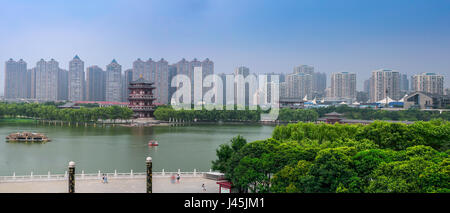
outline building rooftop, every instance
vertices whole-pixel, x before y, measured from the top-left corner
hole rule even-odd
[[[336,112],[333,112],[325,114],[325,116],[342,116],[342,114]]]
[[[152,82],[145,80],[141,75],[140,78],[135,81],[130,82],[130,84],[153,84]]]

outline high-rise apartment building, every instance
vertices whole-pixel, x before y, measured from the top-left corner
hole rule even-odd
[[[302,73],[304,74],[308,74],[312,76],[311,89],[313,90],[310,92],[318,94],[323,94],[326,88],[326,74],[324,73],[315,72],[313,66],[305,65],[295,66],[293,73],[296,74]]]
[[[333,73],[331,77],[331,97],[337,99],[343,99],[341,98],[350,99],[355,99],[356,97],[356,74],[354,73],[344,72],[340,72],[338,73]]]
[[[35,91],[34,93],[35,87],[35,76],[34,69],[27,69],[26,78],[27,96],[27,98],[32,99],[36,98],[35,97]]]
[[[245,78],[246,77],[250,74],[249,68],[244,66],[239,66],[241,67],[237,67],[234,71],[234,75],[236,76],[237,75],[241,75]]]
[[[69,77],[68,82],[69,100],[72,101],[80,101],[84,100],[85,92],[85,81],[84,62],[79,58],[77,54],[69,63]]]
[[[234,70],[234,76],[242,75],[244,79],[248,77],[250,75],[250,71],[248,67],[242,66],[238,67]],[[246,83],[245,82],[244,89],[244,100],[245,106],[248,106],[250,101],[249,100],[249,85]],[[238,102],[237,100],[239,91],[238,90],[237,86],[237,82],[235,82],[234,91],[234,103],[237,104]],[[235,79],[236,81],[236,78]]]
[[[100,67],[96,66],[91,66],[86,69],[86,99],[89,101],[104,101],[106,100],[105,96],[106,88],[106,73]]]
[[[58,100],[69,100],[69,73],[68,71],[63,69],[59,69],[58,76],[58,90],[57,97],[58,95]]]
[[[273,73],[268,73],[264,74],[267,76],[267,84],[266,88],[267,94],[267,103],[269,103],[271,102],[272,92],[272,87],[270,83],[278,83],[279,94],[279,97],[283,97],[281,95],[281,88],[280,84],[283,82],[281,80],[282,78],[284,83],[284,74],[277,73],[271,72]],[[277,76],[278,78],[278,82],[275,81],[275,78],[272,79],[272,77],[274,77]]]
[[[123,102],[127,102],[128,101],[129,91],[128,87],[129,87],[130,82],[134,81],[133,80],[133,70],[131,69],[126,69],[122,78],[122,100]]]
[[[287,82],[281,82],[279,87],[280,91],[279,96],[281,98],[285,98],[289,97],[287,87],[288,89]]]
[[[406,74],[401,74],[400,85],[400,91],[404,93],[408,93],[409,91],[409,82],[408,78]]]
[[[429,93],[434,94],[443,95],[444,93],[444,77],[445,76],[434,73],[421,73],[423,74],[418,74],[413,76],[412,79],[412,90],[415,91],[420,91]]]
[[[213,61],[209,60],[208,58],[203,61],[200,61],[195,58],[191,61],[187,61],[187,60],[183,58],[183,59],[176,63],[170,66],[171,71],[169,75],[173,77],[174,77],[181,74],[186,75],[191,81],[191,98],[192,104],[194,101],[194,68],[197,67],[201,67],[202,69],[202,78],[204,79],[207,75],[214,74],[214,65]],[[173,94],[173,92],[179,87],[174,88],[170,89],[170,93]],[[203,93],[204,95],[206,91],[210,89],[211,88],[203,88]],[[173,73],[176,69],[176,75],[173,75]]]
[[[301,65],[299,66],[295,66],[293,72],[294,74],[305,73],[303,74],[308,74],[312,75],[314,72],[314,68],[313,66],[305,65]]]
[[[173,94],[176,90],[176,87],[172,87],[171,85],[172,79],[176,76],[177,72],[177,66],[175,65],[169,65],[168,68],[168,100],[170,104],[170,102]]]
[[[60,68],[59,67],[59,63],[53,59],[47,62],[42,59],[37,62],[35,70],[35,95],[37,100],[44,101],[58,101],[58,81]]]
[[[133,62],[133,80],[137,80],[141,76],[146,80],[154,83],[154,85],[157,88],[153,91],[156,99],[156,103],[168,104],[169,100],[169,83],[170,85],[169,76],[169,66],[168,62],[163,59],[158,61],[154,61],[150,59],[144,62],[140,59]]]
[[[105,90],[106,96],[105,94],[106,101],[121,102],[122,100],[122,67],[114,58],[111,63],[106,67],[106,92]]]
[[[370,100],[373,102],[377,102],[382,100],[388,97],[395,100],[399,100],[402,95],[400,91],[400,74],[398,71],[387,69],[379,69],[381,70],[376,70],[372,72],[372,78]]]
[[[5,62],[5,82],[4,95],[6,99],[28,98],[29,92],[26,85],[23,84],[27,81],[27,63],[21,59],[17,62],[12,59]]]
[[[303,98],[307,95],[307,98],[311,98],[312,94],[312,75],[310,74],[298,72],[295,72],[291,74],[288,74],[286,79],[287,85],[287,93],[289,98]]]
[[[371,89],[371,85],[372,79],[370,76],[370,78],[364,81],[363,91],[369,95],[371,94],[370,89]]]
[[[189,61],[187,61],[184,57],[183,59],[173,65],[174,68],[175,66],[176,72],[176,73],[174,77],[177,79],[177,76],[180,75],[184,75],[188,77],[191,81],[191,102],[193,102],[193,74],[190,65]],[[180,85],[176,85],[176,87],[174,88],[172,88],[172,94],[178,89],[180,88]],[[184,97],[182,97],[183,99],[184,101]]]
[[[213,75],[214,73],[214,65],[213,61],[212,61],[208,58],[207,58],[201,62],[202,72],[202,79],[204,79],[209,75]],[[213,87],[203,87],[203,95],[212,88]]]
[[[218,90],[220,88],[216,87],[217,90],[214,92],[217,93],[219,97],[219,95],[220,91],[222,93],[221,98],[222,96],[222,100],[221,100],[223,105],[226,106],[227,102],[226,96],[227,96],[226,90],[227,92],[226,78],[226,74],[222,73],[216,75],[220,76],[219,77],[222,84],[222,91]],[[215,101],[216,103],[221,102],[216,98],[218,97],[215,97]]]
[[[155,70],[153,78],[151,79],[154,83],[155,88],[154,93],[156,99],[155,102],[157,103],[164,104],[168,104],[169,98],[169,80],[168,82],[169,76],[169,65],[167,61],[162,58],[163,59],[161,59],[155,63]]]
[[[324,92],[326,88],[326,82],[327,82],[326,78],[326,74],[325,73],[321,73],[315,72],[313,74],[313,81],[312,86],[313,88],[313,92],[318,93],[324,93]]]

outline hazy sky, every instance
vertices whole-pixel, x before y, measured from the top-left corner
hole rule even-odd
[[[357,88],[362,89],[362,81],[368,78],[372,70],[383,68],[395,69],[408,75],[424,72],[433,72],[444,74],[448,86],[450,74],[450,1],[428,0],[328,0],[271,0],[208,0],[120,1],[108,0],[88,1],[0,0],[0,82],[0,94],[4,88],[4,62],[10,58],[17,60],[23,58],[28,64],[28,68],[34,67],[37,61],[42,58],[46,60],[53,58],[60,62],[60,68],[68,69],[68,61],[77,53],[87,66],[98,65],[104,68],[114,58],[122,65],[124,70],[132,67],[132,62],[138,58],[159,60],[163,58],[174,64],[182,58],[189,60],[209,58],[215,62],[215,73],[231,73],[236,66],[245,65],[254,73],[279,72],[291,73],[295,65],[305,64],[314,66],[318,72],[326,72],[329,84],[329,73],[343,71],[357,72]]]

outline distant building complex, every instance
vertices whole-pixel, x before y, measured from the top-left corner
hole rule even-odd
[[[253,104],[262,103],[264,99],[253,95],[254,91],[250,91],[250,84],[259,84],[257,75],[250,72],[250,68],[243,66],[239,66],[230,74],[219,74],[212,85],[217,87],[216,81],[222,81],[222,93],[214,91],[217,96],[211,97],[211,100],[195,99],[194,91],[201,91],[203,96],[212,88],[198,84],[194,85],[194,78],[200,71],[203,80],[208,76],[214,73],[214,62],[207,58],[201,61],[195,58],[190,61],[184,59],[172,64],[163,59],[155,61],[150,58],[146,61],[139,59],[135,60],[130,69],[122,70],[122,66],[115,59],[103,69],[95,65],[85,68],[85,62],[76,54],[68,65],[68,70],[60,68],[59,63],[53,59],[47,61],[42,59],[37,62],[35,67],[27,68],[27,63],[21,59],[17,61],[10,59],[5,62],[5,76],[4,99],[8,101],[70,101],[74,103],[86,102],[111,103],[125,103],[130,100],[135,101],[134,105],[142,103],[136,101],[136,93],[130,97],[130,92],[136,91],[130,87],[134,81],[151,83],[152,105],[170,104],[172,96],[176,90],[185,85],[171,85],[177,75],[184,75],[191,80],[191,103],[206,103],[217,99],[225,105],[241,104],[247,106]],[[407,75],[391,69],[381,69],[372,71],[370,78],[364,81],[363,91],[356,92],[357,79],[355,73],[345,72],[335,72],[330,75],[330,84],[327,88],[326,73],[315,72],[315,67],[308,65],[294,66],[292,73],[266,73],[268,82],[274,81],[273,76],[278,76],[280,105],[284,107],[297,108],[331,104],[343,104],[382,107],[432,108],[446,107],[448,102],[449,89],[444,89],[444,76],[430,72],[413,75],[409,80]],[[273,93],[271,86],[266,84],[267,103],[271,102],[270,98]],[[243,76],[244,83],[233,82],[239,74]],[[244,102],[237,103],[238,97],[244,97]],[[148,116],[149,111],[136,116]]]
[[[401,76],[399,72],[394,70],[386,69],[379,69],[381,70],[376,70],[372,72],[371,82],[370,97],[370,101],[377,102],[384,99],[389,98],[397,100],[401,98],[402,95],[400,91],[400,82]]]
[[[332,97],[336,99],[352,99],[352,100],[356,98],[356,73],[340,72],[338,73],[333,73],[331,77],[331,97]]]
[[[439,75],[434,73],[424,73],[420,74],[414,75],[412,77],[412,91],[419,91],[429,93],[431,94],[444,95],[444,79],[443,75]]]

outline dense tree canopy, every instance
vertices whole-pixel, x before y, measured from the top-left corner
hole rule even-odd
[[[372,120],[384,120],[407,121],[428,121],[434,119],[441,119],[450,121],[450,112],[445,111],[441,113],[437,111],[423,111],[416,109],[395,111],[365,108],[350,107],[346,105],[342,105],[340,106],[334,106],[306,109],[296,109],[282,108],[279,112],[278,120],[284,122],[297,122],[301,121],[308,122],[315,122],[319,117],[324,117],[326,113],[335,112],[342,113],[346,119]],[[244,110],[237,110],[236,108],[233,110],[207,110],[203,108],[202,110],[175,110],[170,106],[163,106],[157,108],[154,114],[156,119],[168,121],[169,119],[176,120],[192,121],[196,119],[198,121],[254,121],[252,122],[260,121],[260,114],[264,112],[259,108],[256,110],[250,110],[247,108]]]
[[[67,108],[63,109],[57,108],[56,104],[27,104],[29,103],[14,104],[0,103],[0,117],[9,117],[14,118],[18,116],[23,116],[36,119],[53,120],[63,121],[68,122],[96,122],[100,119],[104,120],[109,119],[113,120],[120,119],[130,119],[134,113],[129,108],[125,107],[114,106],[110,107],[100,107],[88,108],[82,107],[79,109],[75,109]]]
[[[230,143],[221,145],[217,150],[218,159],[212,162],[212,168],[225,173],[227,177],[239,191],[262,192],[348,192],[352,193],[407,192],[427,193],[440,192],[450,192],[450,161],[448,148],[450,144],[450,123],[442,120],[436,120],[427,122],[416,122],[410,125],[377,121],[369,125],[345,124],[320,124],[304,123],[290,124],[276,127],[271,138],[264,140],[248,143],[240,136],[232,139]]]
[[[260,121],[260,117],[261,113],[267,113],[259,108],[256,110],[250,110],[247,108],[244,110],[237,110],[236,108],[232,110],[207,110],[204,108],[201,110],[176,110],[168,106],[163,107],[159,107],[155,110],[154,114],[156,119],[168,121],[169,119],[173,120],[186,121],[195,121],[193,120],[202,121],[250,121],[255,122]],[[286,121],[316,121],[319,115],[313,110],[302,110],[280,109],[279,120]]]

